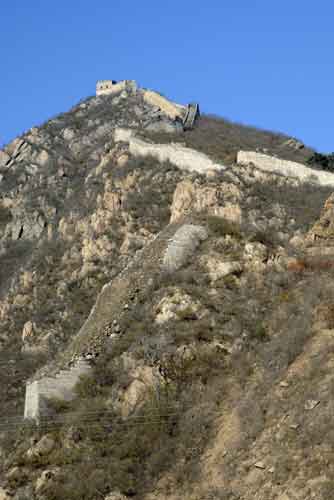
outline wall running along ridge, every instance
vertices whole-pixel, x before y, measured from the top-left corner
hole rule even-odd
[[[185,224],[178,229],[169,243],[164,255],[162,267],[164,271],[170,272],[174,272],[184,265],[195,251],[202,241],[208,238],[207,230],[202,226],[198,225]]]
[[[221,164],[216,163],[203,153],[197,151],[193,149],[182,146],[176,143],[166,144],[160,144],[150,143],[136,137],[134,133],[130,130],[124,129],[115,129],[114,136],[114,142],[127,142],[129,145],[129,151],[133,156],[142,157],[151,156],[155,158],[160,162],[168,161],[182,170],[197,172],[201,174],[206,174],[209,170],[222,171],[227,168]]]
[[[143,99],[149,104],[153,106],[159,107],[170,119],[174,120],[179,117],[182,121],[186,114],[187,108],[184,106],[174,103],[156,92],[150,90],[146,90],[143,94]]]
[[[39,380],[27,382],[26,387],[24,418],[29,419],[39,420],[40,417],[48,414],[48,399],[54,399],[66,401],[71,401],[75,396],[74,388],[79,381],[81,376],[89,374],[91,370],[91,368],[88,362],[84,360],[79,360],[76,364],[67,370],[62,370],[53,377],[45,377]]]
[[[257,168],[264,171],[278,174],[298,179],[302,182],[315,182],[322,186],[334,186],[334,174],[328,172],[315,170],[302,164],[269,156],[261,153],[250,151],[239,151],[237,158],[237,163],[241,165],[247,165],[252,164]]]

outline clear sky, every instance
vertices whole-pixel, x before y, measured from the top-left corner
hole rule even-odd
[[[95,0],[1,0],[0,15],[0,144],[7,142],[24,131],[69,108],[81,99],[94,94],[96,79],[136,79],[141,86],[152,88],[182,103],[194,100],[200,103],[201,111],[217,114],[236,121],[286,133],[299,138],[320,151],[334,151],[334,50],[334,1],[327,0]]]

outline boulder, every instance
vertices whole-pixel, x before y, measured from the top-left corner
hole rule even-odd
[[[171,320],[194,319],[199,319],[203,317],[205,313],[205,311],[200,302],[195,300],[189,295],[176,288],[173,294],[162,298],[155,309],[156,315],[155,320],[159,325]]]
[[[56,445],[56,443],[53,437],[47,434],[40,439],[40,441],[27,451],[27,457],[28,459],[32,459],[40,457],[49,455],[54,449]]]
[[[260,262],[264,262],[267,260],[268,256],[268,250],[266,246],[261,243],[257,242],[253,242],[255,243],[248,243],[245,245],[244,254],[244,259],[247,260],[252,260]]]
[[[126,234],[125,238],[120,248],[120,253],[123,254],[127,254],[136,251],[140,249],[146,244],[147,238],[141,235],[128,233],[129,234]]]
[[[127,500],[127,496],[126,498],[123,494],[121,494],[119,490],[112,492],[108,494],[108,496],[103,500]]]
[[[75,133],[73,129],[69,128],[65,128],[62,132],[62,136],[65,141],[70,141],[75,138]]]
[[[31,321],[29,319],[29,321],[25,323],[22,332],[22,340],[24,343],[27,342],[31,341],[34,336],[35,330],[35,324]]]
[[[123,167],[129,160],[129,156],[126,152],[123,153],[117,157],[117,161],[116,162],[118,167]]]
[[[208,255],[202,257],[201,261],[205,266],[208,270],[209,276],[212,281],[216,281],[229,275],[234,274],[239,274],[242,270],[242,264],[238,261],[224,261],[218,256],[212,255]]]
[[[38,478],[35,485],[35,492],[38,494],[42,493],[45,488],[49,486],[51,481],[55,479],[58,471],[59,473],[59,469],[54,469],[56,470],[50,469],[46,469],[48,470],[44,470]]]
[[[45,167],[50,165],[51,163],[51,158],[49,154],[46,150],[40,150],[37,155],[34,159],[35,163],[41,167]]]
[[[13,500],[13,496],[9,493],[9,491],[0,487],[0,500]]]
[[[141,366],[129,373],[132,380],[124,392],[122,390],[121,399],[121,412],[123,417],[126,418],[142,405],[149,390],[153,389],[156,378],[156,371],[154,368],[147,366]]]
[[[313,226],[309,232],[307,236],[307,240],[311,241],[318,240],[329,243],[330,242],[334,242],[334,193],[329,196],[325,203],[319,219]]]
[[[294,138],[291,138],[287,140],[281,145],[284,147],[288,147],[297,150],[303,149],[305,146],[302,142]]]

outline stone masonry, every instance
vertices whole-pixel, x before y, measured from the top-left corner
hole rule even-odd
[[[99,80],[96,85],[96,96],[115,94],[120,92],[124,90],[130,90],[135,91],[137,87],[135,80],[125,80],[118,82],[111,80]]]
[[[302,182],[314,182],[322,186],[334,186],[334,174],[324,171],[313,169],[302,164],[273,157],[261,153],[250,151],[239,151],[237,158],[237,163],[241,165],[247,165],[252,164],[257,168],[264,171],[298,179]]]
[[[186,107],[175,103],[167,99],[156,92],[149,90],[143,92],[143,97],[146,102],[153,106],[159,107],[170,119],[174,120],[178,118],[183,121],[183,119],[186,113],[187,109]]]
[[[84,360],[78,360],[75,365],[66,370],[62,370],[53,377],[45,377],[38,380],[34,380],[27,383],[26,388],[24,418],[29,419],[39,420],[40,417],[48,414],[48,399],[54,399],[68,401],[74,399],[75,395],[74,388],[79,381],[81,376],[89,374],[91,370],[91,368],[88,362]]]
[[[116,129],[114,133],[114,138],[115,142],[127,142],[129,145],[129,152],[134,156],[143,157],[152,156],[160,162],[168,161],[182,170],[197,172],[202,174],[206,174],[210,171],[223,171],[226,167],[221,164],[216,163],[203,153],[197,151],[193,149],[185,147],[175,143],[167,144],[162,144],[150,143],[136,137],[135,136],[134,132],[124,129]]]
[[[201,242],[208,238],[207,230],[203,226],[188,224],[184,224],[176,231],[173,237],[170,241],[165,252],[163,260],[163,270],[170,272],[174,272],[184,265],[188,260],[189,258],[194,252]]]
[[[153,108],[157,110],[174,122],[177,121],[180,123],[182,122],[184,130],[187,130],[192,128],[199,113],[199,107],[197,103],[192,103],[186,106],[175,103],[154,91],[145,89],[139,89],[139,93],[141,94],[144,101]],[[138,89],[137,84],[134,80],[125,80],[118,82],[111,80],[99,80],[96,85],[96,96],[117,94],[125,90],[131,92],[137,92]]]

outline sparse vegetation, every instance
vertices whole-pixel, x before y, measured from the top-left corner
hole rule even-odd
[[[333,266],[331,256],[311,256],[288,241],[296,234],[302,239],[319,214],[330,191],[311,184],[299,185],[282,177],[257,178],[251,167],[246,174],[234,165],[238,149],[257,149],[306,164],[312,150],[287,147],[285,136],[235,124],[215,117],[202,116],[194,129],[174,136],[163,134],[149,136],[158,142],[180,141],[234,167],[213,177],[184,172],[152,158],[129,158],[124,165],[117,161],[121,152],[111,140],[114,125],[141,127],[141,100],[130,94],[127,99],[90,99],[38,129],[52,160],[41,174],[28,176],[22,185],[14,168],[0,185],[9,200],[21,199],[13,213],[23,228],[17,240],[0,240],[0,335],[1,363],[0,483],[28,500],[103,500],[113,490],[138,500],[149,495],[168,499],[171,494],[191,500],[255,498],[259,495],[272,500],[290,488],[303,492],[300,497],[328,500],[333,484],[332,373],[334,309]],[[219,208],[230,205],[229,184],[236,183],[235,203],[240,211],[240,225],[217,215],[209,200],[203,199],[204,210],[186,215],[186,222],[206,226],[209,235],[189,258],[187,265],[173,273],[163,273],[161,266],[163,254],[180,221],[169,224],[176,185],[183,179],[204,188],[223,188]],[[92,371],[78,382],[73,401],[48,399],[49,414],[42,417],[38,425],[15,419],[23,414],[25,380],[42,368],[41,376],[67,366],[74,354],[91,358]],[[232,262],[240,263],[240,270],[216,278],[209,260],[218,268]],[[309,163],[332,170],[332,156],[314,154]],[[12,211],[0,209],[0,233],[14,222]],[[33,452],[45,434],[54,442],[47,454]],[[85,327],[78,334],[104,284],[109,283]],[[37,480],[47,471],[55,475],[37,491]],[[21,334],[28,321],[33,325],[28,340]],[[180,210],[187,201],[188,192],[179,196]],[[38,238],[34,232],[40,221],[44,230]],[[255,462],[263,462],[264,469],[254,467]],[[152,235],[160,235],[150,246]],[[27,166],[23,159],[20,172]]]
[[[308,164],[312,166],[317,166],[325,170],[332,171],[334,168],[334,153],[330,154],[322,154],[315,152],[315,153],[311,155],[309,159],[307,161]]]
[[[209,216],[207,219],[209,230],[216,236],[224,236],[228,234],[236,237],[240,237],[240,228],[237,224],[227,220],[222,217],[216,216]]]

